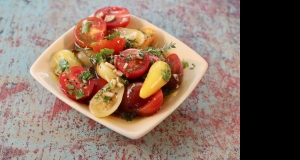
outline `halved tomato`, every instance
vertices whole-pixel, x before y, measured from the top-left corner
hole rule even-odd
[[[136,110],[145,105],[148,101],[148,99],[141,99],[143,98],[139,97],[139,93],[142,86],[143,82],[135,82],[128,84],[125,89],[125,92],[124,92],[122,101],[119,107],[120,109],[126,113],[132,113]]]
[[[94,86],[92,92],[89,96],[90,97],[88,97],[81,101],[82,102],[88,104],[89,104],[90,101],[97,92],[105,86],[108,82],[102,78],[100,77],[98,78],[94,78],[90,80],[94,81]]]
[[[161,107],[163,103],[163,93],[161,89],[159,90],[148,98],[146,99],[148,100],[146,104],[137,110],[137,114],[143,116],[150,116],[156,113]]]
[[[111,40],[104,39],[99,41],[99,42],[91,44],[93,45],[91,46],[94,51],[99,52],[100,52],[100,50],[105,48],[112,49],[114,50],[114,54],[117,55],[122,51],[124,50],[126,44],[126,40],[123,38],[120,37],[116,37]]]
[[[115,83],[117,83],[117,79],[113,79],[95,94],[91,100],[90,99],[89,108],[90,112],[95,116],[101,118],[101,117],[105,117],[110,115],[117,110],[121,102],[124,92],[124,86],[119,86]]]
[[[122,101],[119,107],[122,111],[129,114],[135,112],[139,115],[144,116],[150,116],[157,112],[160,108],[162,106],[163,100],[163,95],[162,90],[157,91],[156,93],[149,97],[145,99],[141,98],[139,95],[140,90],[143,84],[143,82],[133,82],[126,86]]]
[[[173,53],[172,52],[165,60],[165,62],[169,65],[171,69],[171,73],[172,75],[170,79],[167,84],[162,88],[167,89],[173,90],[179,87],[183,80],[183,68],[182,63],[180,59],[177,54]]]
[[[146,73],[150,66],[150,62],[149,55],[146,53],[140,50],[136,49],[127,49],[123,51],[122,51],[118,57],[116,59],[116,65],[117,69],[124,73],[127,78],[130,79],[135,79],[140,77],[143,76],[144,73]]]
[[[84,67],[78,66],[74,66],[63,72],[59,75],[59,79],[60,87],[64,94],[71,99],[76,100],[82,100],[86,98],[92,93],[94,86],[94,81],[91,79],[92,77],[91,73],[87,71]]]
[[[107,29],[109,29],[117,27],[125,27],[129,24],[130,20],[130,13],[128,9],[123,7],[117,6],[106,6],[108,7],[104,7],[98,10],[94,13],[94,17],[101,18],[107,23]]]
[[[95,42],[97,42],[103,39],[104,39],[106,32],[106,24],[104,20],[100,18],[92,17],[86,17],[78,22],[74,30],[74,33],[75,41],[80,47],[85,48],[91,48],[91,44]]]

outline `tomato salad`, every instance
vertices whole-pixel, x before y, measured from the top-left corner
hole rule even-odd
[[[183,78],[183,64],[177,55],[173,53],[166,57],[162,55],[170,49],[175,47],[175,43],[166,44],[160,48],[150,45],[156,36],[156,31],[151,28],[130,29],[125,27],[130,23],[130,13],[128,9],[118,6],[107,6],[96,11],[93,16],[87,17],[79,21],[74,29],[75,46],[72,50],[67,49],[61,50],[55,53],[51,60],[51,69],[58,78],[61,90],[68,98],[79,102],[88,104],[90,112],[97,117],[105,117],[111,115],[119,115],[123,118],[130,120],[136,116],[150,116],[158,112],[163,103],[164,97],[171,93],[179,87]]]

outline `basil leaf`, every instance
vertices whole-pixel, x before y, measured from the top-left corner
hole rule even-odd
[[[183,70],[184,69],[186,68],[189,67],[189,63],[184,61],[182,61]]]
[[[85,71],[85,72],[82,73],[77,77],[82,80],[86,80],[86,81],[94,77],[90,72]]]
[[[65,59],[63,59],[59,61],[59,65],[55,71],[56,74],[58,75],[64,71],[68,69],[69,69],[70,66],[69,65],[68,61]]]
[[[84,96],[84,92],[80,89],[81,90],[77,90],[75,91],[76,99],[77,100],[83,97]]]

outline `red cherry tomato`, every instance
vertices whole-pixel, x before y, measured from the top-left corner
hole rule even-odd
[[[150,116],[156,113],[161,107],[163,103],[163,93],[161,89],[159,90],[149,97],[147,98],[147,102],[144,106],[140,107],[137,111],[137,114],[143,116]]]
[[[74,66],[70,68],[70,69],[63,72],[59,75],[59,79],[60,87],[64,94],[71,99],[76,100],[82,100],[86,98],[91,94],[94,87],[94,82],[92,79],[86,80],[86,82],[82,81],[84,80],[80,78],[82,74],[87,73],[89,72],[83,67],[79,66]]]
[[[97,78],[95,78],[90,80],[94,81],[94,87],[91,94],[90,93],[89,97],[86,98],[81,101],[81,102],[86,104],[88,105],[90,101],[97,92],[105,86],[108,82],[102,78],[101,77]]]
[[[152,115],[158,111],[162,105],[163,101],[163,94],[162,90],[157,91],[156,93],[149,97],[145,99],[142,99],[139,95],[140,90],[143,84],[143,82],[134,82],[126,86],[125,91],[123,95],[122,101],[120,105],[120,109],[126,113],[133,113],[135,110],[138,115],[144,116],[148,116]]]
[[[171,70],[171,74],[172,74],[171,78],[168,82],[163,88],[166,89],[170,89],[172,90],[178,88],[181,83],[182,83],[183,77],[183,68],[182,63],[180,59],[177,54],[173,53],[172,52],[165,60],[165,62],[170,66]]]
[[[100,89],[104,88],[102,87],[104,86],[108,83],[107,81],[100,77],[98,78],[92,79],[94,82],[94,87],[92,92],[89,97],[89,98],[86,99],[90,100]]]
[[[98,10],[94,13],[94,17],[101,18],[107,23],[107,29],[109,29],[117,27],[125,27],[129,24],[130,20],[130,13],[128,9],[123,7],[117,6],[108,6],[103,8],[102,8]]]
[[[92,49],[97,52],[98,52],[102,49],[107,48],[112,49],[114,50],[114,54],[117,55],[122,51],[124,50],[126,44],[126,40],[124,38],[118,37],[113,38],[112,40],[108,40],[104,39],[105,40],[100,40],[99,42],[95,43],[92,44]]]
[[[122,51],[118,57],[116,59],[116,65],[117,69],[124,73],[127,78],[130,79],[135,79],[140,77],[143,76],[144,73],[146,73],[150,66],[150,60],[148,54],[137,49],[129,49]],[[141,54],[143,55],[139,56],[141,52]]]
[[[133,82],[135,83],[131,83],[126,86],[125,91],[123,95],[122,101],[120,105],[120,109],[125,112],[127,113],[131,113],[143,106],[147,103],[148,99],[142,99],[139,95],[139,93],[143,83],[141,82]]]
[[[76,26],[74,30],[74,34],[75,40],[76,43],[83,48],[88,47],[86,48],[91,48],[91,44],[95,42],[97,42],[103,39],[104,39],[106,32],[106,24],[103,19],[94,17],[88,17],[79,21]]]

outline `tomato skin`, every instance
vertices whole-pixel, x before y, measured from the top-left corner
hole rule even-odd
[[[99,41],[99,42],[92,44],[92,49],[97,52],[100,52],[100,50],[106,48],[113,49],[115,55],[119,55],[120,52],[124,50],[126,44],[126,40],[124,38],[118,37],[113,38],[112,40],[108,40],[104,39]]]
[[[116,59],[116,65],[117,69],[124,73],[127,78],[130,79],[135,79],[140,77],[144,75],[144,73],[146,73],[150,66],[150,62],[149,55],[143,51],[144,55],[142,59],[137,58],[136,54],[140,51],[137,49],[128,49],[123,51],[122,51],[118,57]],[[126,65],[127,65],[127,67],[123,67]]]
[[[177,54],[173,53],[172,52],[165,60],[165,62],[170,66],[171,70],[171,74],[172,74],[171,78],[168,82],[163,88],[166,89],[170,89],[172,90],[178,88],[182,82],[183,78],[183,68],[182,63],[180,59]],[[174,74],[178,76],[175,79]]]
[[[79,21],[74,29],[74,35],[75,41],[80,47],[85,48],[91,48],[91,44],[94,42],[98,42],[100,40],[104,39],[105,36],[107,31],[106,30],[106,23],[103,19],[94,17],[87,17]],[[82,33],[82,29],[83,23],[86,21],[91,23],[91,24],[87,33]]]
[[[90,96],[94,87],[94,81],[90,79],[88,80],[87,81],[86,85],[83,87],[80,85],[84,83],[83,80],[79,79],[78,76],[84,72],[88,72],[87,71],[84,67],[78,66],[74,66],[70,68],[68,68],[70,69],[63,72],[59,75],[59,79],[60,87],[64,94],[68,97],[73,100],[78,100],[76,101],[82,100]],[[68,85],[70,85],[74,86],[74,90],[82,90],[84,94],[83,95],[82,97],[77,99],[76,96],[75,91],[71,92],[73,93],[71,94],[68,93],[69,89],[68,90]]]
[[[143,82],[133,82],[135,83],[131,83],[126,86],[122,101],[119,107],[120,109],[126,113],[131,113],[143,106],[147,103],[148,99],[141,99],[143,98],[139,97],[139,93],[142,86]]]
[[[143,84],[143,82],[133,82],[126,86],[122,101],[119,107],[120,109],[126,113],[132,113],[136,111],[137,115],[144,116],[150,116],[154,114],[159,110],[163,103],[163,93],[161,89],[151,96],[145,99],[142,99],[139,95],[140,90]]]
[[[119,6],[109,6],[101,8],[94,13],[94,17],[101,18],[105,20],[105,17],[108,15],[112,15],[116,17],[111,21],[107,22],[106,21],[107,26],[107,30],[108,29],[119,27],[125,27],[129,24],[130,20],[130,11],[126,8]]]
[[[90,96],[86,98],[85,97],[84,102],[88,104],[92,97],[101,89],[108,83],[107,81],[100,77],[99,78],[95,78],[90,80],[94,81],[94,86],[92,91],[90,95],[88,95]]]
[[[137,110],[137,114],[141,116],[150,116],[158,112],[158,111],[161,107],[163,103],[163,93],[161,89],[159,90],[148,98],[147,97],[148,102],[149,103],[147,103],[142,107]]]

